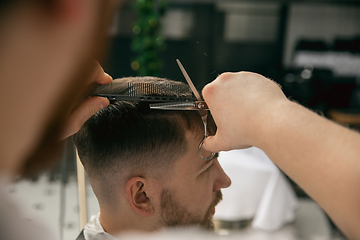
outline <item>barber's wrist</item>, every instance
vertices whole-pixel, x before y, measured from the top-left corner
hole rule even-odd
[[[265,107],[263,111],[259,115],[254,123],[255,124],[254,128],[255,128],[253,141],[254,141],[253,145],[262,149],[266,148],[270,144],[274,141],[274,138],[279,137],[280,133],[285,130],[286,132],[286,126],[293,116],[294,112],[294,109],[298,108],[300,105],[285,98],[277,101],[272,102],[270,106]]]

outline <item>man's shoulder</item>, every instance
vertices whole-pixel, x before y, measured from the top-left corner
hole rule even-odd
[[[76,239],[77,240],[85,240],[84,233],[84,228],[80,233]]]
[[[100,214],[99,212],[99,214],[91,216],[90,220],[85,226],[83,231],[81,232],[84,234],[82,234],[85,240],[118,240],[118,238],[116,238],[110,234],[105,232],[100,222],[100,217],[99,219]],[[78,238],[80,239],[75,239],[78,240],[82,240],[82,238]]]

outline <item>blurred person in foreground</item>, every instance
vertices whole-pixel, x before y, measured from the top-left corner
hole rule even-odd
[[[111,77],[106,74],[94,59],[101,60],[105,45],[107,32],[111,14],[117,3],[109,0],[98,1],[94,0],[15,0],[11,1],[0,1],[0,100],[1,118],[0,131],[1,135],[0,146],[0,239],[57,239],[56,235],[35,224],[24,222],[17,203],[8,195],[7,186],[17,178],[25,176],[30,176],[51,165],[62,150],[60,140],[76,132],[87,119],[94,113],[109,104],[107,99],[97,97],[89,98],[81,102],[77,100],[86,98],[89,94],[86,90],[88,85],[106,84],[112,81]]]
[[[112,101],[109,106],[92,116],[74,136],[74,142],[100,205],[100,213],[87,224],[83,232],[85,239],[109,239],[113,235],[128,231],[152,231],[161,229],[165,227],[184,226],[199,226],[209,229],[213,229],[212,218],[215,212],[215,207],[221,199],[221,189],[230,186],[231,182],[219,164],[217,157],[205,162],[199,155],[198,151],[199,145],[204,137],[204,125],[198,110],[154,110],[149,107],[150,102]],[[96,94],[128,94],[135,91],[142,96],[164,96],[193,98],[192,92],[189,87],[183,83],[155,77],[131,77],[113,80],[110,87],[101,85]],[[207,130],[213,134],[217,128],[209,115]],[[153,84],[152,92],[146,91],[137,84]],[[207,157],[212,154],[203,150],[202,156]],[[178,91],[182,87],[183,91]]]

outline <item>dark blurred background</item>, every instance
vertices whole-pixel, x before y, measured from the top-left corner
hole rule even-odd
[[[360,1],[337,0],[299,1],[270,0],[266,1],[217,0],[167,0],[164,16],[159,17],[159,33],[164,41],[157,55],[163,66],[158,76],[183,81],[183,77],[175,61],[176,57],[180,59],[198,89],[214,79],[224,71],[251,71],[259,73],[280,83],[288,97],[331,118],[340,117],[340,122],[357,126],[356,118],[351,120],[341,115],[344,111],[354,117],[360,108]],[[131,45],[136,37],[134,33],[134,24],[146,15],[134,7],[135,1],[127,1],[117,14],[111,29],[111,43],[108,58],[104,67],[107,72],[114,77],[135,76],[139,74],[131,68],[131,64],[139,53],[134,52]],[[159,7],[164,1],[154,1],[155,7]]]

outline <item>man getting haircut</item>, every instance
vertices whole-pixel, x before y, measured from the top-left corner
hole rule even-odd
[[[194,225],[212,229],[213,225],[211,219],[215,212],[215,206],[221,199],[220,189],[228,187],[231,182],[218,163],[217,156],[208,162],[200,158],[198,151],[199,144],[204,136],[204,126],[198,111],[177,111],[155,110],[150,109],[148,102],[112,101],[108,107],[100,111],[88,120],[81,129],[74,137],[74,142],[100,206],[100,213],[84,229],[85,238],[92,238],[94,227],[104,235],[110,234],[114,235],[126,231],[151,231],[171,226],[181,226]],[[111,86],[102,86],[96,91],[97,95],[106,93],[127,94],[134,92],[141,95],[142,87],[136,87],[136,83],[150,83],[156,85],[156,95],[192,98],[191,90],[183,83],[165,79],[152,77],[128,77],[114,80]],[[217,130],[213,120],[209,115],[208,122],[208,130],[212,135]],[[177,87],[184,89],[179,94]],[[145,94],[152,94],[147,88]],[[203,156],[211,154],[204,152]],[[130,88],[128,83],[132,84]]]

